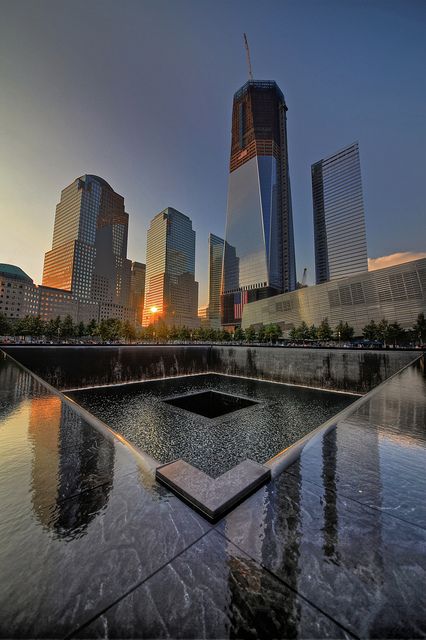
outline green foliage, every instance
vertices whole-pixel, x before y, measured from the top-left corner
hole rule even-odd
[[[86,327],[82,321],[75,326],[75,336],[81,338],[86,335]]]
[[[18,321],[15,329],[17,335],[24,335],[38,337],[43,335],[45,331],[45,327],[43,322],[39,316],[32,316],[28,315]]]
[[[246,340],[250,343],[254,342],[256,339],[256,332],[253,326],[249,326],[245,331]]]
[[[179,327],[178,332],[178,339],[183,341],[187,341],[189,340],[191,336],[191,332],[190,331],[187,327],[183,326],[184,327]]]
[[[227,342],[231,340],[232,336],[229,332],[224,329],[220,329],[217,336],[218,341],[225,342]]]
[[[299,339],[304,340],[309,340],[310,338],[310,330],[306,322],[303,321],[298,328],[297,331]]]
[[[264,326],[261,326],[258,331],[257,334],[257,338],[260,343],[261,343],[265,342],[266,336],[266,330]]]
[[[378,323],[377,328],[377,339],[381,341],[386,345],[389,339],[389,322],[384,318]]]
[[[329,324],[328,319],[329,318],[324,318],[321,322],[318,328],[317,332],[317,336],[318,340],[323,341],[329,341],[331,340],[333,336],[333,332]]]
[[[102,341],[115,341],[120,337],[121,333],[121,324],[120,320],[113,318],[107,318],[109,319],[102,320],[99,325],[99,334]]]
[[[61,324],[61,335],[66,338],[67,338],[71,337],[75,335],[75,330],[72,318],[70,314],[67,314]]]
[[[413,327],[414,336],[416,341],[420,343],[426,343],[426,321],[424,313],[419,313],[415,324]]]
[[[282,334],[282,331],[280,326],[276,324],[270,324],[265,327],[265,336],[266,340],[275,343]]]
[[[346,322],[340,321],[336,327],[334,332],[336,337],[341,341],[347,341],[352,339],[354,335],[354,328]]]
[[[239,327],[237,327],[234,332],[234,336],[233,336],[235,341],[241,342],[245,340],[245,333],[243,329]]]
[[[317,328],[313,323],[309,329],[310,334],[310,338],[315,341],[318,337],[318,330]]]
[[[0,335],[2,335],[7,336],[12,334],[12,323],[10,323],[6,317],[2,314],[0,314]]]
[[[395,346],[403,340],[405,332],[401,326],[398,322],[393,322],[395,323],[390,324],[388,328],[388,340]]]
[[[364,338],[365,338],[369,340],[377,340],[379,339],[378,334],[378,327],[374,320],[372,320],[364,327],[362,331],[363,333]]]
[[[92,319],[87,326],[86,331],[87,331],[87,335],[94,337],[98,335],[99,335],[97,322],[93,319]]]
[[[166,342],[169,336],[169,330],[167,326],[164,322],[160,320],[160,321],[155,324],[154,329],[154,336],[158,342]]]
[[[136,339],[136,330],[134,325],[128,321],[126,321],[122,324],[121,329],[121,334],[125,339],[125,340],[129,342]]]

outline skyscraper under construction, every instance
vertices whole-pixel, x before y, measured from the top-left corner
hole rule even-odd
[[[234,95],[233,104],[229,188],[224,252],[221,306],[221,319],[224,326],[232,327],[240,324],[244,304],[280,293],[294,290],[296,286],[295,256],[287,142],[286,116],[287,108],[283,94],[274,81],[258,81],[250,80]]]

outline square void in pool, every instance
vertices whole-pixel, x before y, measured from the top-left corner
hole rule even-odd
[[[165,402],[172,405],[203,416],[211,419],[254,405],[258,404],[258,402],[241,397],[208,390],[204,392],[186,395],[165,400]]]
[[[261,464],[292,444],[354,401],[355,397],[250,379],[210,374],[186,376],[119,386],[82,390],[70,394],[75,400],[131,442],[145,451],[160,463],[164,464],[180,458],[204,471],[212,477],[217,477],[248,458]]]

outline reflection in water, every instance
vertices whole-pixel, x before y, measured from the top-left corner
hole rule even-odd
[[[333,429],[327,438],[323,439],[322,447],[323,453],[323,459],[322,476],[324,484],[324,546],[323,544],[324,555],[338,564],[338,553],[337,549],[338,543],[338,518],[336,484],[337,441],[337,430]]]
[[[18,408],[22,401],[26,399],[30,394],[35,383],[31,375],[19,368],[3,354],[0,353],[0,420],[5,418]]]
[[[55,531],[60,537],[84,532],[91,521],[107,503],[113,479],[114,461],[114,446],[99,433],[85,424],[71,408],[63,404],[58,396],[50,396],[46,398],[36,398],[31,400],[28,436],[32,444],[32,502],[34,513],[43,526]],[[93,486],[102,483],[102,487]]]

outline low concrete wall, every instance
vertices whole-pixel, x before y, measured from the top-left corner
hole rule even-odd
[[[370,351],[362,350],[260,347],[245,347],[213,346],[209,362],[211,370],[220,373],[327,389],[364,393],[376,386],[421,354],[414,351]]]
[[[208,357],[210,346],[176,346],[159,345],[157,346],[103,346],[99,347],[49,346],[32,346],[5,347],[4,351],[56,388],[61,390],[160,378],[194,374],[208,371]]]
[[[18,361],[52,385],[61,390],[201,373],[212,372],[301,385],[325,389],[365,393],[411,362],[420,354],[414,351],[375,351],[332,349],[303,349],[274,347],[158,345],[154,346],[56,347],[32,346],[7,347],[3,349]]]

